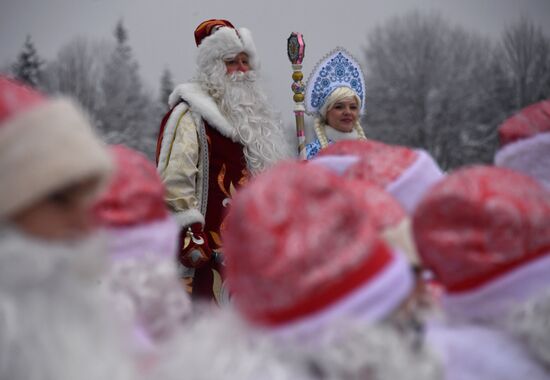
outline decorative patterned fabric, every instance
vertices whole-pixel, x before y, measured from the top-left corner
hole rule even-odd
[[[327,125],[320,126],[324,130],[328,144],[329,145],[333,144],[333,143],[345,140],[351,140],[362,139],[355,129],[349,132],[342,132],[335,129]],[[306,145],[306,157],[308,160],[314,158],[319,152],[323,148],[318,137],[316,139]]]
[[[283,162],[255,178],[236,195],[228,217],[224,238],[228,284],[234,296],[235,305],[250,319],[258,323],[272,325],[285,324],[325,309],[354,294],[376,311],[377,316],[388,312],[408,291],[409,272],[406,265],[397,265],[398,259],[379,238],[379,226],[392,222],[394,218],[376,222],[377,217],[371,208],[385,205],[384,199],[376,197],[367,202],[363,183],[347,181],[324,168],[301,162]],[[381,299],[371,298],[372,303],[366,303],[365,298],[373,297],[370,286],[383,280],[393,283],[382,298],[393,301],[380,306]],[[398,275],[389,278],[381,273],[391,272],[392,267]]]
[[[364,76],[358,61],[349,54],[345,49],[338,47],[317,63],[308,80],[305,93],[306,103],[306,112],[312,115],[318,114],[325,101],[336,88],[345,86],[353,90],[358,96],[361,101],[361,114],[365,109],[365,87]]]
[[[321,144],[317,138],[316,139],[307,144],[306,145],[306,159],[309,160],[315,157],[319,152],[322,148]],[[329,144],[333,143],[329,140]]]
[[[221,243],[220,234],[226,209],[235,190],[245,182],[248,176],[242,145],[238,143],[233,128],[221,114],[214,101],[204,93],[194,84],[185,84],[178,86],[171,97],[172,111],[164,119],[159,136],[157,158],[159,172],[166,186],[166,202],[175,213],[175,217],[183,228],[180,235],[180,249],[184,246],[187,227],[195,223],[203,224],[210,248],[221,251]],[[219,261],[211,261],[209,265],[191,271],[184,267],[183,277],[188,280],[192,276],[192,298],[210,299],[222,304],[227,297],[223,287],[223,277]]]
[[[201,206],[203,202],[203,184],[205,180],[203,176],[203,167],[208,164],[202,161],[198,128],[187,104],[182,102],[172,109],[166,124],[167,130],[159,134],[159,144],[161,148],[159,152],[157,169],[166,188],[165,198],[166,202],[181,226],[185,227],[197,222],[204,225],[204,216],[201,212]],[[163,160],[160,153],[168,152]],[[169,129],[173,126],[173,130]]]
[[[224,227],[224,221],[233,196],[238,188],[245,184],[249,177],[242,145],[232,141],[212,128],[205,122],[209,152],[208,205],[205,217],[204,231],[208,240],[208,246],[215,251],[223,249],[221,237]],[[200,299],[214,299],[220,302],[224,296],[221,292],[221,287],[224,276],[220,262],[212,261],[205,267],[196,269],[193,281],[193,298]]]
[[[550,193],[538,184],[535,180],[505,168],[478,166],[456,171],[432,188],[416,210],[413,220],[413,228],[420,256],[425,264],[433,270],[437,277],[449,292],[465,292],[475,290],[505,275],[518,267],[550,253]]]

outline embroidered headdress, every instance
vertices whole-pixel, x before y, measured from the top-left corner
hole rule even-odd
[[[365,87],[364,76],[358,61],[349,54],[344,48],[338,47],[318,62],[311,74],[308,81],[305,94],[306,100],[306,112],[311,115],[318,115],[327,98],[331,95],[333,91],[340,87],[348,87],[356,93],[361,102],[361,106],[360,110],[362,114],[365,108]]]

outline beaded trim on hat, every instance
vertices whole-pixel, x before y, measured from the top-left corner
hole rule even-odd
[[[357,60],[351,54],[341,47],[337,47],[317,63],[308,80],[305,93],[306,101],[306,112],[311,115],[317,115],[327,99],[336,88],[344,86],[349,88],[357,94],[361,101],[361,113],[363,113],[365,108],[365,85],[363,72]]]

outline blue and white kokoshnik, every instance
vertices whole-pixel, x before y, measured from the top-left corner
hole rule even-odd
[[[359,64],[347,51],[342,48],[338,47],[330,53],[318,63],[309,78],[307,85],[305,94],[306,102],[306,112],[311,115],[318,115],[320,109],[330,95],[336,88],[344,86],[350,88],[358,95],[361,101],[361,113],[364,113],[365,103],[365,89],[364,76]]]

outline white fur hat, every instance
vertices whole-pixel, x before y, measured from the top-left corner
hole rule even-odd
[[[235,57],[239,53],[243,52],[248,54],[251,69],[258,69],[259,65],[256,52],[256,48],[253,41],[251,32],[245,28],[236,29],[228,20],[206,20],[198,26],[195,31],[195,40],[198,46],[197,64],[200,67],[210,66],[214,60],[222,60]]]
[[[111,162],[107,152],[93,132],[88,121],[73,103],[65,99],[48,99],[36,91],[6,77],[0,75],[0,219],[7,217],[54,192],[83,180],[98,178],[101,184],[105,183],[111,168]]]

